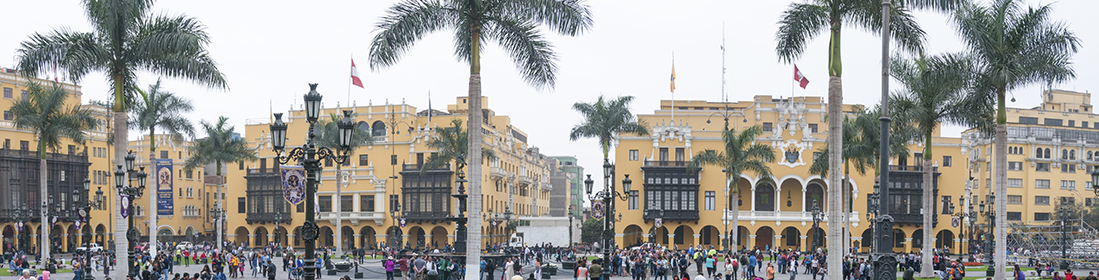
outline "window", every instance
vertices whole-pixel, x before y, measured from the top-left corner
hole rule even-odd
[[[11,112],[6,110],[4,111],[3,112],[3,119],[6,120],[12,120],[13,118],[13,116]]]
[[[363,212],[373,212],[375,208],[375,196],[373,195],[360,195],[360,211]]]
[[[319,208],[320,212],[332,212],[332,196],[328,195],[324,196],[319,196],[317,201]]]
[[[1023,167],[1023,162],[1008,162],[1008,170],[1011,171],[1021,171]]]
[[[1021,124],[1038,124],[1038,118],[1034,117],[1019,117],[1018,122]]]
[[[161,151],[160,154],[160,159],[167,159],[168,157],[168,151]]]
[[[1050,181],[1045,179],[1036,179],[1035,182],[1035,188],[1038,189],[1049,189],[1050,187]]]
[[[29,92],[26,90],[21,90],[21,96],[23,100],[25,100],[29,98]]]
[[[715,209],[715,192],[713,191],[706,191],[705,194],[705,210],[711,211]]]
[[[1068,159],[1068,151],[1067,149],[1063,149],[1062,152],[1062,159]]]
[[[1090,207],[1092,207],[1095,203],[1095,202],[1094,198],[1085,198],[1085,206]]]
[[[1046,148],[1043,150],[1044,158],[1048,159],[1051,158],[1050,148]]]
[[[369,159],[368,154],[361,154],[363,155],[359,155],[359,166],[368,166],[369,164]]]
[[[1045,213],[1035,212],[1034,215],[1034,220],[1037,221],[1048,221],[1050,217],[1050,213]]]
[[[943,156],[943,165],[944,167],[948,167],[952,166],[952,157],[950,156]]]
[[[1076,190],[1076,181],[1068,180],[1061,180],[1061,189],[1064,190]]]
[[[632,161],[637,161],[639,157],[639,151],[635,149],[631,149],[630,151],[629,149],[629,160]]]
[[[1049,196],[1035,196],[1035,205],[1050,205],[1050,201]]]
[[[391,155],[391,165],[396,165],[397,163],[397,156],[395,155]]]
[[[628,210],[637,210],[638,208],[638,191],[631,191],[629,194],[629,206]]]
[[[186,179],[193,179],[193,170],[192,172],[188,172],[184,171],[182,172],[186,174]]]
[[[1036,171],[1049,172],[1050,170],[1050,163],[1038,163],[1034,166],[1036,166]]]
[[[1010,221],[1020,221],[1022,220],[1021,216],[1021,212],[1008,212],[1007,215],[1007,220]]]
[[[1075,127],[1075,121],[1073,120],[1068,120],[1068,126],[1071,127]]]
[[[1008,195],[1007,199],[1007,203],[1010,204],[1023,204],[1022,197],[1022,195]]]
[[[808,125],[810,133],[818,133],[818,124],[810,124]]]
[[[75,155],[75,151],[76,149],[75,145],[68,145],[67,147],[68,155]]]
[[[1081,125],[1082,128],[1086,128],[1088,127],[1088,123],[1087,121],[1083,121]],[[1087,111],[1086,107],[1085,110],[1086,111]]]
[[[238,197],[238,213],[246,213],[247,205],[247,201],[246,197]]]
[[[239,161],[238,164],[238,170],[244,170],[244,163],[243,161]]]
[[[1018,178],[1009,178],[1007,182],[1007,187],[1012,188],[1022,188],[1023,186],[1023,180]]]
[[[942,199],[943,203],[941,204],[942,206],[942,214],[947,215],[952,214],[950,211],[949,206],[951,203],[951,196],[943,196]]]
[[[680,162],[685,161],[685,152],[684,148],[676,148],[675,153],[675,160]]]
[[[5,87],[3,90],[4,92],[4,98],[7,99],[12,99],[13,97],[13,90],[14,89]]]
[[[1048,118],[1044,119],[1044,125],[1051,126],[1062,126],[1063,124],[1063,120],[1061,119]]]
[[[353,195],[343,195],[341,196],[340,205],[341,203],[340,208],[342,212],[353,212]]]
[[[25,151],[28,150],[29,150],[29,141],[20,141],[20,149]]]
[[[1075,150],[1071,150],[1069,153],[1069,158],[1070,160],[1074,160],[1076,159],[1076,155]]]
[[[764,122],[762,128],[763,131],[766,132],[771,132],[773,124],[769,122]]]
[[[5,139],[3,145],[3,149],[10,149],[10,139]]]

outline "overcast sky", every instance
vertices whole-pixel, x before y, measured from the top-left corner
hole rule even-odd
[[[490,42],[482,59],[483,94],[497,114],[511,116],[513,124],[529,134],[530,143],[549,155],[576,155],[588,173],[599,173],[600,152],[594,139],[569,142],[568,130],[582,118],[570,108],[574,102],[593,102],[600,93],[607,96],[634,95],[633,113],[652,114],[661,99],[670,99],[668,80],[674,52],[677,81],[676,100],[721,101],[722,36],[726,37],[727,91],[731,101],[745,100],[755,95],[790,96],[793,65],[780,63],[774,51],[777,23],[782,12],[793,0],[743,1],[655,1],[589,0],[595,24],[591,31],[578,37],[549,36],[560,58],[557,88],[539,91],[523,82],[509,57]],[[428,35],[393,67],[371,71],[368,66],[369,42],[376,32],[373,26],[394,1],[283,1],[159,0],[153,8],[154,13],[194,16],[207,26],[212,39],[209,50],[228,80],[229,91],[209,90],[184,80],[164,79],[165,89],[190,98],[198,109],[190,115],[192,121],[213,120],[224,114],[241,132],[246,119],[268,120],[269,101],[278,111],[287,109],[308,91],[307,83],[318,83],[327,108],[347,102],[350,59],[355,58],[366,89],[350,88],[351,99],[360,104],[404,101],[426,110],[429,90],[436,108],[443,108],[468,92],[468,66],[453,58],[451,32]],[[12,58],[0,60],[0,67],[14,67],[19,44],[32,34],[60,28],[91,31],[80,0],[40,0],[32,1],[6,1],[0,51]],[[880,100],[880,39],[864,29],[846,28],[843,35],[844,103],[873,104]],[[1070,0],[1053,2],[1053,19],[1063,22],[1080,37],[1084,48],[1073,58],[1078,79],[1054,87],[1082,91],[1099,88],[1093,78],[1099,75],[1098,57],[1092,45],[1099,37],[1096,1]],[[807,89],[796,89],[796,95],[826,96],[826,36],[814,39],[797,63],[810,82]],[[918,18],[927,35],[928,54],[963,50],[947,15],[919,11]],[[81,82],[86,100],[106,100],[110,90],[103,73],[92,73]],[[1040,102],[1039,87],[1033,86],[1011,92],[1018,101],[1009,107],[1034,107]],[[157,76],[142,72],[140,85],[155,83]],[[947,128],[943,135],[958,136],[960,128]],[[1031,6],[1052,2],[1026,0]]]

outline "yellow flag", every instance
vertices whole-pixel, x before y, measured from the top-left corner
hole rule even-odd
[[[675,80],[676,78],[674,66],[674,60],[673,60],[670,78],[670,91],[674,93],[675,87]]]

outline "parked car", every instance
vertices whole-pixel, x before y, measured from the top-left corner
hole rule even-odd
[[[96,243],[90,243],[89,245],[85,246],[77,247],[76,250],[78,252],[85,252],[89,251],[93,253],[97,253],[103,250],[102,246]]]
[[[187,241],[183,241],[185,242],[180,242],[180,243],[176,245],[176,249],[179,250],[189,250],[193,249],[194,245],[191,242]]]

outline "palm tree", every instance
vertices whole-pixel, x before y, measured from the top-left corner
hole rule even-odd
[[[193,107],[189,100],[180,97],[170,92],[162,91],[159,78],[157,83],[149,86],[148,90],[137,89],[141,98],[137,99],[130,108],[131,117],[134,121],[128,123],[130,129],[149,130],[149,162],[152,166],[155,162],[155,152],[156,148],[155,133],[158,128],[165,131],[171,140],[177,144],[182,143],[186,137],[194,138],[194,126],[181,114],[193,111]],[[148,232],[155,233],[157,226],[157,218],[150,219]],[[149,234],[149,244],[157,244],[156,234]],[[156,199],[149,199],[150,209],[156,209]],[[151,245],[149,255],[155,256],[156,252]],[[154,185],[158,182],[153,181]]]
[[[420,168],[421,173],[427,170],[440,168],[453,161],[459,164],[466,164],[465,158],[467,154],[468,130],[462,127],[462,120],[458,119],[451,120],[452,126],[448,127],[437,128],[435,134],[426,142],[426,146],[437,151],[431,154],[425,163]],[[495,152],[490,149],[486,149],[482,148],[481,156],[489,161],[497,160]]]
[[[387,14],[375,27],[381,31],[373,38],[370,50],[370,65],[373,70],[395,64],[406,51],[427,34],[436,31],[453,30],[455,47],[454,54],[460,60],[470,64],[470,75],[468,93],[468,124],[482,124],[480,61],[481,41],[486,40],[497,42],[510,55],[526,82],[537,88],[554,87],[556,81],[557,57],[551,45],[537,27],[542,25],[561,35],[576,36],[589,29],[592,24],[591,11],[578,0],[405,0],[388,9]],[[469,133],[468,162],[478,163],[482,161],[480,152],[483,140],[481,129],[471,129]],[[470,209],[481,209],[481,179],[470,180]],[[472,244],[481,244],[481,220],[472,218],[469,224],[468,241]],[[477,246],[467,246],[467,266],[475,267],[481,253]],[[472,164],[469,170],[469,178],[481,178],[481,164]],[[473,279],[478,276],[476,270],[467,270],[466,278]]]
[[[219,181],[216,193],[215,208],[224,212],[221,193],[224,185],[224,178],[221,178],[223,163],[257,160],[256,150],[247,146],[248,142],[235,134],[234,127],[227,124],[228,118],[221,115],[216,123],[211,123],[204,121],[199,122],[207,137],[197,140],[188,147],[189,156],[184,164],[184,172],[190,172],[196,168],[210,164],[215,164],[216,171]],[[216,226],[218,252],[222,251],[222,237],[224,217],[219,217]]]
[[[723,220],[731,214],[732,218],[730,224],[734,225],[734,232],[730,238],[729,232],[725,232],[726,240],[723,244],[728,252],[730,244],[734,248],[738,248],[737,244],[731,244],[739,241],[738,218],[737,210],[732,202],[740,200],[737,186],[742,174],[749,172],[754,173],[765,180],[772,180],[772,173],[768,164],[775,162],[775,153],[772,147],[756,140],[763,132],[759,126],[752,126],[739,133],[729,128],[727,121],[722,132],[723,145],[724,151],[709,149],[701,151],[690,160],[687,168],[688,172],[695,172],[703,165],[713,165],[721,167],[726,176],[726,213],[723,213]]]
[[[92,32],[79,32],[64,28],[45,33],[35,33],[26,41],[22,42],[18,54],[18,68],[31,76],[55,66],[62,68],[76,83],[93,71],[104,72],[113,89],[114,132],[115,146],[114,162],[122,162],[127,150],[127,104],[136,99],[137,83],[137,71],[144,70],[163,76],[186,79],[215,88],[226,89],[227,85],[225,78],[206,49],[210,39],[203,25],[195,18],[184,16],[152,15],[150,11],[154,1],[150,0],[82,0],[87,16],[93,27]],[[129,270],[126,266],[118,268],[116,279],[124,279]],[[127,240],[119,237],[116,241],[116,248],[127,248]],[[124,223],[116,223],[116,233],[120,235],[126,231]],[[116,251],[116,258],[125,259],[126,250],[120,249]],[[120,214],[116,214],[116,219],[122,220]]]
[[[62,138],[68,138],[77,143],[83,144],[85,140],[84,135],[84,130],[95,128],[97,123],[92,111],[77,104],[68,106],[65,104],[70,95],[58,82],[47,88],[28,78],[28,93],[27,97],[14,102],[9,109],[13,117],[14,128],[32,130],[38,141],[40,198],[44,206],[49,203],[46,194],[51,193],[47,187],[48,178],[47,151],[60,149]],[[41,212],[42,222],[40,227],[43,232],[39,233],[41,251],[40,259],[44,260],[49,259],[50,244],[49,225],[46,210],[44,207]]]
[[[792,3],[783,13],[776,36],[777,45],[776,50],[780,60],[789,63],[798,58],[804,51],[810,40],[827,30],[829,35],[828,58],[827,72],[829,76],[828,93],[828,116],[842,116],[842,89],[841,32],[844,26],[862,28],[870,30],[881,30],[883,20],[882,1],[870,0],[813,0],[806,3]],[[925,32],[919,27],[914,16],[910,13],[910,9],[929,9],[941,11],[953,10],[966,0],[940,0],[936,1],[914,0],[889,0],[896,3],[890,6],[890,34],[885,35],[897,42],[900,47],[909,51],[922,51]],[[840,166],[842,158],[842,118],[830,118],[828,124],[830,159],[832,165]],[[841,195],[840,188],[830,188],[827,208],[829,221],[839,220]],[[829,254],[827,270],[841,271],[842,254]],[[838,186],[842,184],[840,170],[834,168],[830,177],[829,186]],[[841,235],[839,223],[829,223],[829,236]],[[842,248],[841,239],[829,239],[828,248]]]
[[[605,161],[609,160],[609,151],[612,140],[622,133],[635,133],[641,136],[649,135],[646,122],[637,119],[629,110],[629,103],[634,100],[634,96],[623,96],[613,100],[606,100],[602,95],[593,103],[575,102],[572,108],[581,113],[584,119],[583,123],[575,125],[570,132],[570,140],[575,141],[581,138],[596,138],[601,148]]]
[[[891,75],[903,85],[904,89],[894,93],[892,104],[898,118],[912,124],[915,132],[919,134],[917,138],[924,145],[923,158],[923,208],[930,212],[933,207],[934,194],[932,186],[933,180],[932,160],[933,158],[932,139],[934,131],[944,122],[958,124],[966,124],[973,114],[958,101],[969,90],[972,79],[972,65],[966,57],[948,54],[928,57],[922,55],[914,60],[902,59],[892,60]],[[933,233],[932,215],[923,215],[923,225],[922,248],[923,252],[931,252],[933,248],[931,238]],[[931,277],[932,269],[931,258],[921,261],[921,277]]]
[[[977,74],[975,95],[984,100],[996,98],[996,123],[994,144],[996,169],[995,173],[996,193],[1006,194],[1006,111],[1005,98],[1007,91],[1036,82],[1055,83],[1075,78],[1075,72],[1071,65],[1071,58],[1079,49],[1079,39],[1062,23],[1050,19],[1051,5],[1023,9],[1017,0],[993,0],[988,6],[972,5],[961,9],[954,18],[959,35],[976,61]],[[1004,271],[1005,265],[1006,242],[996,242],[994,256],[1002,256],[996,260],[996,271]],[[1004,219],[997,219],[995,238],[1002,241],[1007,239]],[[999,195],[996,204],[996,212],[1001,218],[1006,216],[1006,195]],[[1003,279],[1002,273],[996,273],[996,280]]]
[[[321,130],[317,138],[317,145],[321,147],[327,147],[331,149],[337,149],[341,147],[340,142],[338,124],[341,118],[338,114],[330,114],[330,121],[320,121]],[[336,196],[335,203],[337,235],[336,242],[337,256],[343,256],[342,245],[342,238],[343,238],[341,209],[342,197],[342,175],[341,168],[343,164],[349,164],[350,160],[350,156],[346,162],[337,162],[335,175],[336,181]],[[373,145],[374,141],[370,130],[356,125],[354,128],[348,154],[352,154],[357,147],[364,146]],[[276,240],[281,241],[276,227]]]

